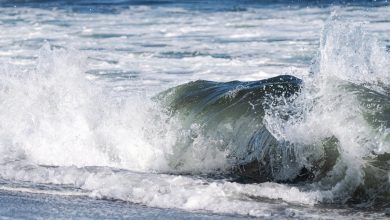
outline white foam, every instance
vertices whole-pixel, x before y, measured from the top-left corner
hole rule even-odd
[[[88,194],[80,192],[68,191],[49,190],[37,189],[28,188],[24,187],[16,187],[0,186],[0,190],[2,191],[19,192],[34,194],[43,194],[59,196],[88,196]]]
[[[367,86],[372,89],[377,89],[376,82],[388,84],[389,69],[384,67],[390,66],[390,57],[380,45],[376,39],[366,34],[359,25],[336,21],[333,16],[324,28],[317,62],[313,69],[315,75],[306,78],[302,93],[293,104],[280,107],[267,115],[265,120],[270,131],[281,141],[287,141],[294,144],[295,154],[305,167],[310,167],[312,163],[324,157],[324,150],[321,141],[327,138],[334,137],[339,141],[338,149],[340,156],[332,170],[320,184],[313,184],[314,188],[326,186],[322,194],[322,201],[346,200],[359,185],[364,184],[364,175],[365,158],[370,157],[374,153],[384,152],[384,145],[390,145],[383,137],[389,134],[387,129],[383,129],[372,126],[366,119],[363,107],[357,95],[347,87],[353,85]],[[301,112],[287,122],[279,118],[277,114],[292,110],[292,111]]]
[[[268,216],[273,213],[278,214],[275,209],[284,203],[278,202],[271,204],[263,203],[264,198],[277,199],[282,199],[289,202],[297,204],[303,204],[311,206],[317,202],[316,193],[305,193],[294,187],[289,187],[274,183],[254,184],[245,185],[236,183],[231,183],[223,181],[212,181],[190,177],[166,175],[162,174],[140,173],[125,171],[114,171],[110,169],[99,167],[80,168],[72,167],[47,167],[33,166],[25,164],[23,165],[19,162],[14,162],[0,168],[0,177],[14,180],[23,181],[31,181],[48,184],[65,184],[83,190],[83,193],[58,193],[58,195],[88,195],[94,198],[115,199],[137,203],[155,207],[168,208],[178,208],[191,211],[203,210],[221,213],[226,213],[257,216]],[[28,189],[17,187],[5,187],[4,190],[20,191],[34,193],[56,193],[49,190],[43,190]],[[20,169],[20,166],[29,166],[29,169]]]
[[[142,97],[137,97],[118,99],[107,91],[85,78],[83,67],[83,56],[78,54],[61,50],[52,50],[47,46],[41,50],[37,68],[26,73],[6,73],[2,75],[2,90],[0,96],[3,107],[0,115],[2,141],[0,148],[16,150],[25,158],[38,164],[62,166],[107,166],[138,170],[159,169],[164,170],[166,166],[164,154],[169,153],[166,144],[170,144],[169,136],[162,137],[164,131],[164,119],[159,117],[165,117],[151,102]],[[10,156],[5,150],[2,158]]]

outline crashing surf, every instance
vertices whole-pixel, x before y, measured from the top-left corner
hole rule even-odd
[[[318,55],[309,76],[299,79],[293,76],[283,75],[268,79],[248,82],[233,81],[229,82],[195,81],[172,88],[157,95],[151,100],[146,97],[118,97],[109,90],[101,87],[85,78],[82,59],[73,56],[75,52],[52,48],[48,45],[41,49],[37,67],[28,73],[11,66],[3,65],[0,89],[0,102],[3,107],[0,111],[0,177],[12,188],[16,182],[29,182],[35,184],[58,184],[72,187],[93,198],[114,199],[166,208],[177,208],[258,216],[267,216],[267,206],[260,202],[265,199],[281,199],[286,202],[310,205],[319,204],[348,204],[358,207],[379,210],[389,207],[390,199],[389,156],[390,152],[389,133],[390,90],[388,81],[390,61],[389,55],[374,38],[364,33],[358,25],[330,21],[324,28]]]

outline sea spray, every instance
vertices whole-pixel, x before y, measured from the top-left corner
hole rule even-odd
[[[388,205],[389,201],[389,167],[382,164],[381,168],[372,168],[372,163],[368,162],[388,154],[390,143],[387,139],[388,133],[388,119],[387,115],[389,103],[387,90],[389,71],[390,57],[374,38],[364,33],[359,25],[342,23],[337,21],[330,21],[324,28],[320,44],[319,53],[311,76],[304,79],[305,84],[300,94],[294,101],[270,110],[265,118],[267,127],[279,141],[287,141],[293,145],[299,160],[304,162],[305,167],[311,167],[312,163],[306,163],[308,157],[318,161],[327,156],[324,154],[331,146],[322,143],[325,139],[334,138],[337,142],[337,161],[326,175],[311,185],[314,191],[319,190],[323,196],[322,202],[365,202],[369,204],[376,200],[381,205]],[[288,113],[293,112],[287,121],[274,116]],[[316,149],[307,149],[307,146],[316,146]],[[321,153],[313,156],[313,150]],[[380,194],[372,193],[380,190]]]
[[[36,68],[14,73],[11,65],[2,74],[2,87],[0,97],[2,105],[0,117],[1,125],[1,148],[3,152],[1,159],[14,160],[26,160],[38,165],[63,166],[104,166],[143,171],[154,169],[166,170],[165,154],[169,152],[169,141],[168,132],[164,132],[164,120],[165,114],[159,111],[157,105],[140,96],[122,98],[118,98],[110,91],[87,79],[83,67],[86,58],[82,55],[71,50],[53,49],[47,44],[40,50]],[[10,152],[18,152],[18,155],[11,156]]]

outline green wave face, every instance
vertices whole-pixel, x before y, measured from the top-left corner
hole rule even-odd
[[[226,156],[227,162],[222,166],[217,168],[220,172],[237,174],[244,181],[264,181],[275,178],[271,174],[270,167],[264,167],[253,164],[259,162],[259,155],[278,143],[265,127],[263,121],[265,110],[270,108],[278,102],[284,100],[289,100],[296,96],[301,87],[301,80],[292,76],[285,75],[264,80],[249,82],[234,81],[230,82],[195,81],[167,90],[156,97],[180,123],[180,130],[188,135],[177,140],[174,153],[171,159],[171,165],[179,170],[185,171],[183,158],[191,157],[191,150],[201,136],[203,146],[207,144],[205,153],[223,152]],[[274,103],[266,102],[273,97]]]

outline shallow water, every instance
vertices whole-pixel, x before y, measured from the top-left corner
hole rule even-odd
[[[129,219],[143,219],[147,218],[158,219],[181,219],[185,218],[192,219],[238,219],[243,217],[237,216],[231,216],[202,213],[189,213],[179,210],[172,210],[167,211],[163,209],[154,208],[117,201],[97,200],[86,197],[72,196],[59,196],[34,194],[23,192],[7,192],[0,192],[0,199],[2,206],[0,210],[2,218],[21,219],[35,219],[39,218],[50,219]]]
[[[254,217],[277,218],[385,218],[385,211],[389,206],[390,169],[388,159],[390,150],[388,117],[390,48],[390,7],[386,1],[342,3],[324,3],[270,1],[263,4],[255,1],[234,2],[203,1],[185,2],[163,1],[67,1],[0,1],[0,178],[1,216],[13,218],[127,218],[235,218]],[[263,85],[263,79],[280,75],[290,75],[303,79],[302,87],[293,91],[294,95],[286,97]],[[256,176],[257,180],[247,179],[255,161],[261,161],[264,176]],[[222,84],[231,80],[258,81],[251,84],[238,82]],[[314,178],[301,175],[304,167]]]

